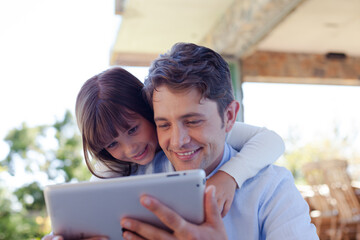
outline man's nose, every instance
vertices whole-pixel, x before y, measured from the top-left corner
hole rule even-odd
[[[179,126],[174,126],[172,129],[170,140],[170,146],[175,149],[179,149],[183,147],[185,144],[189,143],[191,138],[190,137],[186,128]]]

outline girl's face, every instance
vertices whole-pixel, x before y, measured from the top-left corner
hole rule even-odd
[[[130,128],[123,132],[118,129],[118,137],[114,138],[111,142],[106,145],[105,148],[114,158],[124,161],[136,163],[142,165],[144,165],[152,161],[158,148],[158,144],[155,126],[147,120],[137,113],[133,121],[129,122]]]

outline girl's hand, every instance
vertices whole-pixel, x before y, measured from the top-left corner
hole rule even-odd
[[[58,235],[54,235],[51,233],[47,235],[42,238],[42,240],[64,240],[64,238],[62,236]],[[108,238],[107,237],[99,236],[100,237],[95,237],[84,239],[82,240],[108,240]]]
[[[223,217],[227,214],[232,204],[236,188],[237,188],[237,184],[233,177],[232,177],[223,171],[220,170],[210,178],[208,179],[206,185],[208,186],[213,184],[216,188],[216,195],[215,195],[217,202],[218,208],[221,215]]]
[[[42,238],[41,240],[64,240],[64,238],[62,236],[58,235],[54,235],[51,233],[47,235]]]

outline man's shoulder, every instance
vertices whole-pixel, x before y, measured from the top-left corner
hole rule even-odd
[[[292,178],[292,175],[290,171],[284,167],[272,164],[271,164],[261,169],[263,170],[259,171],[258,175],[265,177],[272,177],[277,176],[278,179],[284,178],[288,178],[288,177]]]
[[[271,192],[276,191],[276,189],[285,184],[295,186],[294,179],[290,171],[283,167],[272,164],[265,167],[261,170],[254,177],[249,179],[244,183],[243,187],[246,188],[255,188],[260,190],[261,189],[266,192]]]
[[[239,192],[242,197],[246,199],[250,199],[255,200],[256,198],[257,205],[260,209],[268,204],[277,204],[281,202],[285,204],[285,202],[290,201],[294,202],[299,205],[300,208],[306,208],[304,200],[302,197],[295,184],[294,179],[290,171],[283,167],[278,166],[274,165],[269,165],[261,170],[257,175],[252,178],[248,179],[243,185]]]
[[[289,180],[293,179],[292,175],[290,171],[283,167],[272,164],[270,164],[262,169],[253,177],[247,180],[248,181],[255,181],[263,179],[270,178],[274,180],[278,180],[287,178],[291,179]],[[238,152],[227,143],[225,143],[225,148],[224,152],[227,153],[226,162]]]

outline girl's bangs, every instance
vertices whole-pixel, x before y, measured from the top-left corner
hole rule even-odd
[[[89,142],[96,148],[96,152],[99,152],[106,147],[106,145],[111,143],[114,138],[118,137],[118,130],[123,132],[127,130],[131,127],[130,122],[139,117],[138,114],[126,109],[121,106],[117,106],[114,104],[108,104],[99,104],[94,116],[93,126],[88,129],[93,129],[91,138]]]

